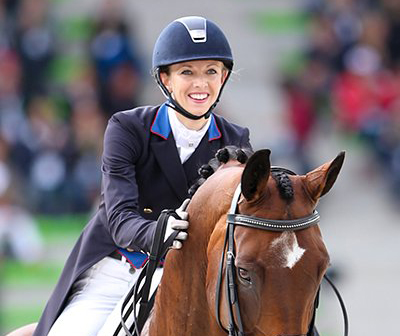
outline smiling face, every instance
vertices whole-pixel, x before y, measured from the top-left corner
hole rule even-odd
[[[215,60],[199,60],[195,61],[191,61],[174,64],[168,67],[169,73],[162,72],[160,76],[163,83],[172,95],[172,96],[184,109],[193,114],[198,116],[206,113],[216,100],[228,73],[222,62]]]

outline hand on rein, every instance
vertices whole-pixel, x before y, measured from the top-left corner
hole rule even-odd
[[[186,199],[178,209],[176,209],[176,212],[181,219],[177,219],[171,215],[168,219],[165,236],[164,241],[166,241],[170,235],[174,233],[174,231],[179,231],[178,235],[175,238],[171,247],[173,249],[182,249],[182,241],[187,240],[188,233],[182,230],[187,230],[189,226],[189,222],[187,221],[188,215],[186,209],[189,203],[190,199]]]

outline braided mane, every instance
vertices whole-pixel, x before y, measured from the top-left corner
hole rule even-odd
[[[188,190],[189,197],[191,198],[200,186],[222,165],[226,163],[231,160],[235,160],[242,164],[246,163],[248,159],[253,153],[252,149],[246,148],[240,148],[236,146],[226,146],[226,147],[219,149],[213,158],[207,163],[202,165],[198,170],[199,178]]]
[[[228,162],[230,160],[236,160],[242,163],[246,163],[248,158],[252,155],[252,151],[249,149],[244,149],[233,146],[228,146],[218,150],[218,151],[213,159],[212,159],[206,164],[202,165],[199,169],[199,178],[195,184],[189,189],[189,194],[191,198],[197,190],[207,179],[210,176],[223,164]],[[285,172],[281,172],[272,172],[271,174],[276,183],[278,189],[281,197],[288,202],[292,201],[294,196],[294,192],[292,184],[288,176]]]
[[[288,176],[285,172],[272,172],[272,176],[275,181],[281,197],[285,200],[289,202],[293,200],[294,196],[294,192],[293,188],[292,183]]]

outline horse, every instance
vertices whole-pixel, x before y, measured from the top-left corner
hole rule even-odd
[[[188,239],[181,250],[171,250],[167,255],[162,279],[152,312],[142,331],[141,336],[172,335],[177,336],[198,335],[221,336],[226,334],[235,335],[293,336],[310,335],[314,323],[316,302],[322,279],[329,265],[329,256],[318,225],[319,216],[315,209],[319,198],[327,194],[334,184],[344,161],[344,152],[339,153],[336,158],[303,175],[296,175],[288,170],[271,167],[269,150],[259,150],[253,154],[245,165],[238,162],[225,163],[201,185],[194,195],[188,207],[190,226]]]
[[[342,151],[334,159],[303,175],[297,175],[285,168],[271,167],[269,149],[256,151],[244,164],[242,160],[227,160],[210,175],[195,192],[187,209],[190,223],[188,239],[180,250],[170,250],[166,257],[163,276],[156,295],[153,309],[141,332],[140,336],[196,336],[206,334],[210,336],[236,335],[245,336],[304,336],[313,335],[315,313],[320,285],[329,265],[329,257],[319,226],[319,217],[316,207],[319,199],[330,191],[342,167],[345,155]],[[21,336],[22,332],[11,335]]]

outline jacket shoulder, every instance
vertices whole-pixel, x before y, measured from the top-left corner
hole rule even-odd
[[[244,134],[249,133],[249,132],[248,128],[241,126],[238,125],[229,121],[223,117],[218,115],[214,114],[217,124],[219,127],[229,134],[243,135]]]
[[[115,122],[119,122],[123,124],[130,124],[140,122],[144,125],[148,123],[150,124],[154,119],[155,115],[157,112],[160,106],[145,106],[139,107],[129,110],[121,111],[113,114],[109,120],[109,123]]]

